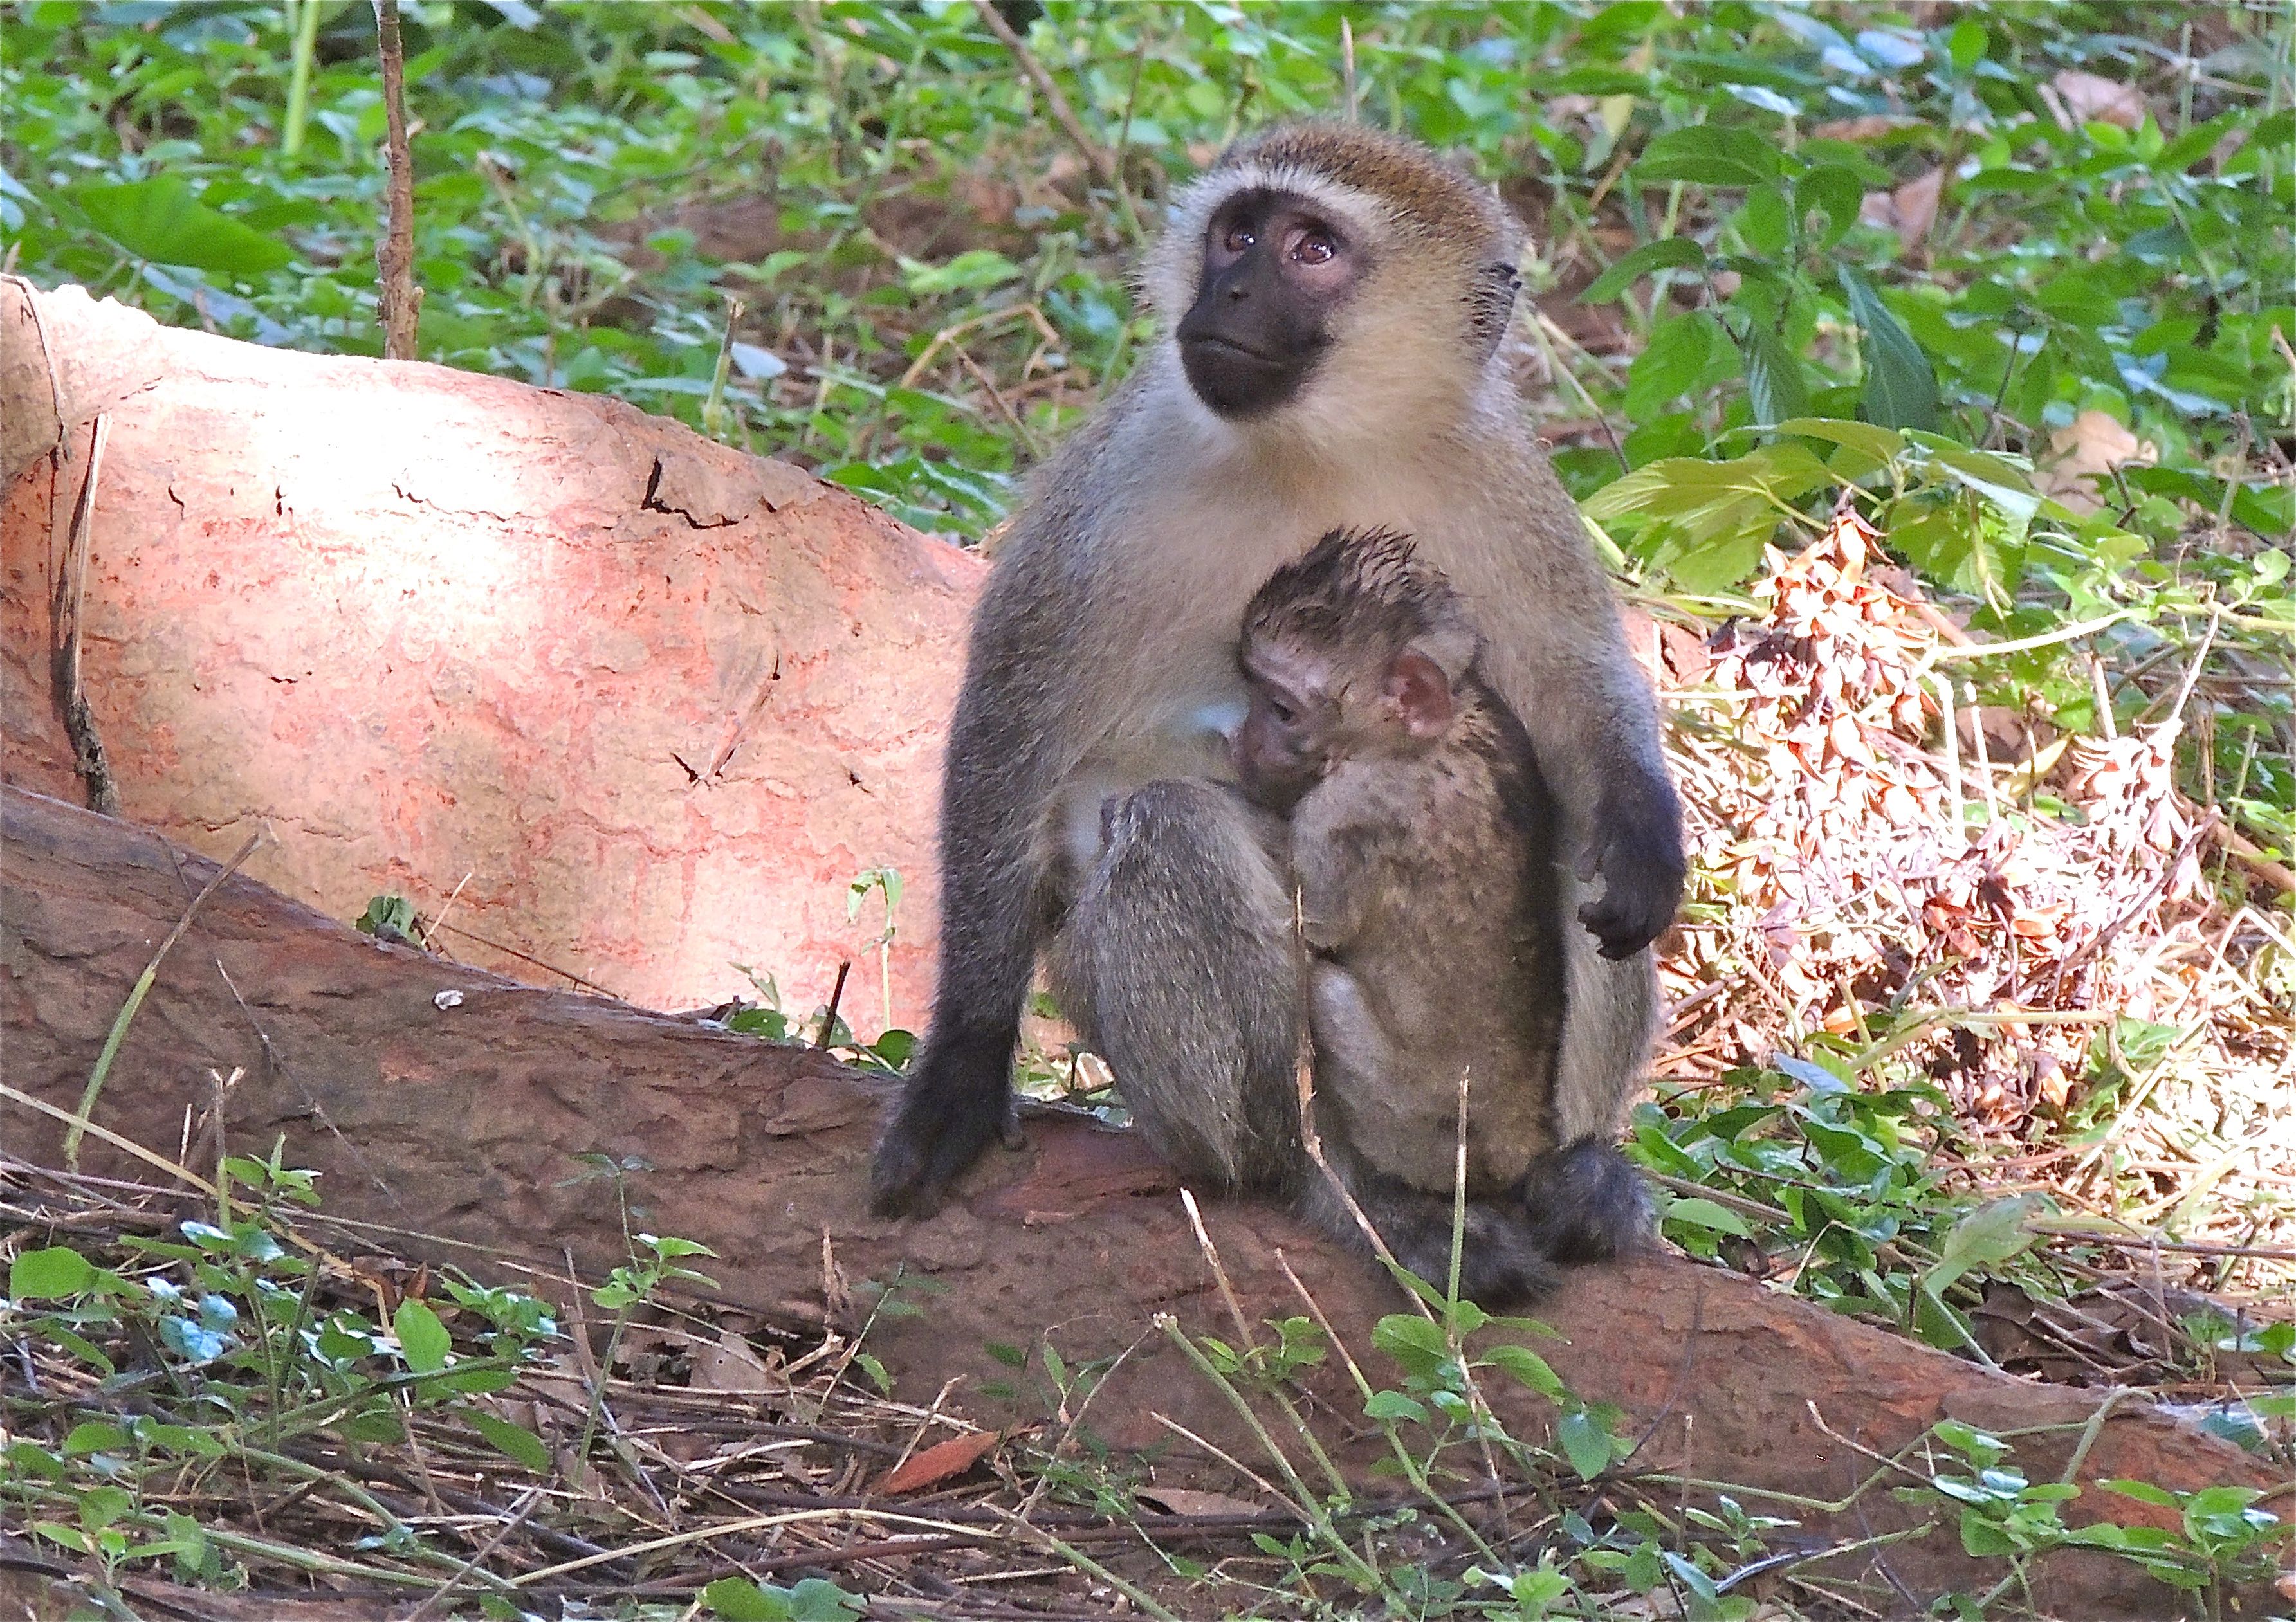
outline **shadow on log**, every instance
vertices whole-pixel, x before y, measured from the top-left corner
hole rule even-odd
[[[563,1289],[565,1255],[593,1274],[626,1257],[617,1204],[575,1157],[604,1154],[625,1165],[634,1223],[710,1244],[726,1298],[793,1327],[852,1323],[874,1281],[919,1282],[917,1316],[882,1318],[867,1342],[912,1395],[962,1378],[958,1405],[984,1423],[1044,1415],[986,1396],[982,1377],[1010,1378],[987,1348],[1047,1334],[1071,1364],[1140,1345],[1094,1403],[1092,1427],[1119,1447],[1169,1444],[1160,1413],[1248,1461],[1259,1455],[1232,1410],[1151,1325],[1159,1312],[1201,1333],[1234,1333],[1167,1175],[1119,1135],[1065,1121],[1033,1123],[1025,1152],[994,1155],[946,1215],[906,1227],[865,1214],[865,1165],[883,1090],[812,1051],[775,1047],[594,998],[532,988],[372,940],[242,877],[218,889],[168,961],[113,1069],[95,1123],[164,1154],[207,1128],[211,1070],[245,1072],[224,1103],[227,1142],[258,1154],[284,1133],[290,1161],[322,1170],[328,1216],[385,1225],[406,1249],[489,1275],[529,1266],[541,1290]],[[1999,1376],[1723,1273],[1656,1256],[1617,1270],[1582,1272],[1546,1315],[1564,1338],[1536,1345],[1581,1397],[1620,1405],[1649,1436],[1637,1468],[1740,1486],[1750,1508],[1800,1518],[1815,1549],[1939,1520],[1936,1535],[1838,1558],[1825,1569],[1888,1614],[1946,1588],[1981,1589],[2001,1571],[1962,1555],[1948,1511],[1903,1505],[1880,1487],[1834,1515],[1761,1495],[1838,1502],[1875,1469],[1864,1449],[1891,1451],[1945,1417],[2021,1436],[2016,1460],[2035,1480],[2057,1476],[2080,1446],[2079,1481],[2131,1475],[2176,1488],[2270,1480],[2239,1452],[2131,1400],[2094,1424],[2099,1397]],[[7,788],[0,938],[0,1023],[10,1087],[69,1110],[132,982],[216,867],[145,830]],[[1251,1320],[1304,1311],[1280,1264],[1287,1259],[1349,1348],[1382,1380],[1372,1326],[1402,1302],[1390,1282],[1269,1208],[1236,1203],[1206,1211],[1210,1234]],[[2041,1598],[2057,1614],[2095,1618],[2181,1614],[2176,1598],[2126,1565],[2084,1554],[2049,1561]],[[1376,1456],[1341,1371],[1309,1370],[1313,1423],[1345,1469],[1365,1472]],[[53,1117],[0,1100],[9,1152],[54,1164],[62,1132]],[[1544,1405],[1496,1381],[1490,1391],[1509,1427],[1536,1432]],[[2067,1518],[2155,1512],[2090,1487]],[[1222,1466],[1181,1454],[1159,1467],[1234,1490]],[[91,1137],[93,1167],[150,1176]]]

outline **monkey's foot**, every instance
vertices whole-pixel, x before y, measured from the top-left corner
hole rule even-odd
[[[961,1028],[945,1034],[933,1031],[874,1151],[871,1171],[871,1208],[883,1216],[928,1216],[943,1203],[950,1185],[995,1140],[1013,1143],[1018,1134],[1008,1077],[1014,1036],[1009,1031]]]
[[[1566,1265],[1611,1260],[1636,1250],[1648,1237],[1651,1216],[1647,1193],[1633,1167],[1615,1146],[1589,1137],[1550,1151],[1534,1162],[1513,1192],[1521,1208],[1521,1231],[1544,1256]]]

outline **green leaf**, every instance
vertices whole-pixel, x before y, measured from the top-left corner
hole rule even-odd
[[[1660,268],[1698,268],[1702,274],[1707,261],[1705,249],[1692,237],[1680,236],[1663,238],[1634,250],[1605,270],[1578,295],[1578,303],[1602,304],[1619,298],[1634,282]]]
[[[1556,1425],[1556,1439],[1582,1479],[1592,1479],[1610,1466],[1613,1457],[1611,1433],[1593,1413],[1583,1409],[1564,1415]]]
[[[187,183],[180,176],[164,174],[129,183],[79,187],[72,195],[93,223],[133,257],[168,265],[184,266],[228,275],[253,275],[291,264],[294,255],[283,244],[199,201]]]
[[[1980,1508],[1972,1507],[1964,1509],[1960,1520],[1961,1540],[1965,1552],[1974,1557],[1985,1558],[2005,1556],[2018,1552],[2018,1544],[2003,1531],[1998,1523]]]
[[[434,1383],[432,1389],[472,1395],[488,1395],[502,1391],[516,1382],[519,1372],[512,1368],[458,1366],[454,1372],[446,1375]]]
[[[339,1435],[348,1440],[382,1444],[395,1444],[405,1440],[406,1431],[397,1413],[388,1406],[376,1406],[345,1419],[333,1428]]]
[[[1691,1197],[1676,1200],[1664,1213],[1664,1220],[1743,1237],[1751,1237],[1751,1231],[1742,1217],[1718,1203],[1701,1198]]]
[[[810,1577],[800,1580],[789,1592],[791,1622],[849,1622],[863,1612],[862,1602],[824,1578]]]
[[[2000,455],[1972,449],[1938,435],[1910,428],[1906,438],[1923,450],[1955,481],[1978,493],[2012,520],[2021,530],[2038,511],[2038,499],[2025,469]]]
[[[905,285],[912,294],[925,295],[987,290],[1025,276],[1022,268],[1003,254],[988,249],[974,249],[959,254],[943,265],[932,266],[908,259],[902,260]]]
[[[1956,71],[1967,74],[1987,54],[1988,45],[1988,31],[1982,23],[1972,18],[1964,20],[1956,24],[1948,36],[1947,45],[1948,54]]]
[[[1694,458],[1666,458],[1624,476],[1581,504],[1588,516],[1601,521],[1638,512],[1660,517],[1691,517],[1716,504],[1740,497],[1770,498],[1789,504],[1829,481],[1828,471],[1807,447],[1785,441],[1728,461],[1713,462]]]
[[[492,1446],[537,1475],[547,1473],[550,1464],[548,1450],[537,1436],[522,1427],[474,1409],[464,1415],[475,1430]]]
[[[1723,187],[1754,187],[1780,176],[1780,148],[1772,141],[1747,128],[1706,125],[1669,131],[1652,139],[1634,168],[1634,176],[1638,183],[1685,182]]]
[[[92,1421],[75,1426],[64,1439],[62,1450],[66,1457],[78,1457],[102,1452],[133,1452],[134,1443],[127,1431],[119,1425],[105,1421]]]
[[[61,1246],[26,1251],[17,1256],[10,1266],[9,1294],[14,1300],[67,1298],[79,1294],[92,1286],[97,1273],[92,1265],[75,1250]]]
[[[1766,426],[1802,415],[1809,408],[1807,383],[1800,361],[1773,328],[1760,320],[1750,320],[1740,341],[1744,356],[1750,409],[1756,422]]]
[[[1751,189],[1730,221],[1751,253],[1775,260],[1786,260],[1792,240],[1793,218],[1784,188],[1774,183]]]
[[[1482,1356],[1482,1362],[1504,1371],[1528,1388],[1552,1400],[1559,1400],[1566,1394],[1562,1382],[1545,1359],[1523,1346],[1511,1344],[1500,1344],[1488,1348]]]
[[[1374,1345],[1412,1373],[1424,1376],[1434,1372],[1449,1358],[1449,1347],[1440,1326],[1414,1314],[1393,1314],[1382,1318],[1374,1328]]]
[[[1821,164],[1798,178],[1794,186],[1794,204],[1799,214],[1805,217],[1814,209],[1824,214],[1828,223],[1820,245],[1832,248],[1859,219],[1865,194],[1865,184],[1856,169],[1841,164]]]
[[[790,1615],[785,1591],[768,1591],[754,1581],[731,1577],[714,1581],[702,1589],[698,1600],[710,1613],[729,1622],[787,1622]]]
[[[1923,1276],[1923,1286],[1937,1295],[1973,1268],[1993,1268],[2029,1249],[2036,1237],[2027,1225],[2028,1218],[2046,1208],[2046,1202],[2037,1193],[2025,1193],[1990,1200],[1959,1221],[1947,1237],[1938,1263]]]
[[[1689,312],[1663,322],[1654,329],[1648,343],[1630,365],[1623,406],[1629,417],[1643,417],[1690,389],[1705,375],[1718,331],[1714,319],[1702,312]]]
[[[1897,431],[1885,427],[1844,419],[1796,416],[1775,424],[1779,433],[1821,439],[1857,451],[1879,464],[1886,464],[1904,453],[1906,442]]]
[[[422,1301],[410,1298],[400,1304],[393,1316],[393,1328],[407,1365],[417,1373],[433,1373],[444,1368],[452,1340],[435,1312]]]
[[[1418,1423],[1429,1422],[1429,1414],[1423,1405],[1405,1394],[1390,1390],[1374,1392],[1366,1403],[1365,1412],[1372,1419],[1382,1421],[1406,1421]]]
[[[1844,265],[1838,273],[1849,297],[1851,315],[1865,333],[1864,357],[1866,375],[1859,406],[1868,422],[1892,428],[1912,428],[1935,432],[1941,427],[1941,410],[1938,381],[1930,359],[1865,280]]]

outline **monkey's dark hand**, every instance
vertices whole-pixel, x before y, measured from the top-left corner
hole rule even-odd
[[[1579,868],[1581,878],[1602,877],[1604,894],[1578,909],[1579,921],[1602,940],[1601,955],[1612,960],[1626,960],[1646,947],[1672,924],[1686,873],[1678,803],[1671,784],[1659,778],[1613,787],[1599,802],[1591,843]]]
[[[962,1027],[931,1033],[873,1155],[870,1206],[876,1215],[889,1216],[927,1216],[939,1208],[952,1182],[973,1163],[994,1139],[1011,1143],[1014,1128],[1009,1073],[1015,1036],[1013,1030]]]

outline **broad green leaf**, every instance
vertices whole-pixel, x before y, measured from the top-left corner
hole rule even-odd
[[[1629,417],[1644,416],[1690,389],[1704,376],[1718,332],[1714,318],[1702,312],[1690,312],[1669,319],[1655,327],[1645,348],[1630,365],[1624,406]]]
[[[1991,1200],[1960,1220],[1947,1237],[1937,1264],[1923,1275],[1923,1286],[1937,1295],[1973,1268],[1994,1267],[2022,1252],[2033,1243],[2035,1235],[2027,1225],[2028,1219],[2046,1208],[2039,1194],[2025,1193]]]
[[[1702,507],[1736,496],[1769,497],[1790,504],[1829,481],[1827,469],[1806,446],[1789,441],[1769,446],[1739,458],[1719,463],[1693,458],[1666,458],[1626,475],[1582,504],[1588,515],[1601,521],[1637,512],[1676,517],[1692,515]]]
[[[1935,433],[1942,424],[1938,378],[1929,358],[1864,279],[1844,265],[1838,273],[1849,297],[1851,315],[1866,334],[1863,348],[1866,376],[1860,404],[1866,420],[1887,427],[1922,429]]]
[[[2010,460],[1992,453],[1973,450],[1939,435],[1910,428],[1906,438],[1921,448],[1956,481],[1978,493],[2012,519],[2021,528],[2038,512],[2039,498],[2033,489],[2027,471]]]
[[[405,1440],[406,1431],[397,1413],[388,1407],[376,1406],[345,1419],[333,1428],[339,1435],[348,1440],[390,1445]]]
[[[809,1577],[800,1580],[789,1592],[791,1622],[850,1622],[863,1613],[864,1602],[824,1578]]]
[[[1773,328],[1761,320],[1750,320],[1740,343],[1744,355],[1750,409],[1757,424],[1772,425],[1783,419],[1799,417],[1808,410],[1808,395],[1801,364]]]
[[[1384,1421],[1406,1421],[1426,1423],[1430,1416],[1423,1404],[1402,1393],[1390,1390],[1382,1390],[1374,1393],[1365,1405],[1365,1414],[1372,1419]]]
[[[1488,1348],[1481,1356],[1481,1361],[1507,1372],[1524,1386],[1553,1400],[1559,1400],[1564,1394],[1563,1384],[1546,1360],[1526,1348],[1512,1344],[1502,1344]]]
[[[1777,178],[1781,171],[1780,149],[1775,142],[1748,128],[1706,125],[1669,131],[1652,139],[1634,168],[1635,179],[1644,183],[1684,182],[1725,187],[1751,187]]]
[[[1612,1439],[1610,1431],[1595,1414],[1583,1409],[1562,1415],[1556,1427],[1556,1438],[1581,1479],[1592,1479],[1609,1468],[1613,1459]]]
[[[905,283],[909,291],[922,296],[950,292],[987,290],[1025,276],[1022,268],[1003,254],[988,249],[974,249],[959,254],[943,265],[935,266],[906,259],[902,261]]]
[[[1664,1221],[1675,1222],[1742,1237],[1751,1237],[1751,1231],[1742,1217],[1718,1203],[1701,1198],[1690,1197],[1676,1200],[1664,1212]]]
[[[71,1297],[90,1288],[97,1272],[86,1259],[70,1248],[58,1246],[21,1252],[12,1261],[9,1277],[9,1295],[17,1301]]]
[[[1374,1345],[1414,1373],[1430,1373],[1449,1357],[1448,1342],[1440,1326],[1414,1314],[1391,1314],[1381,1319],[1374,1328]]]
[[[1710,595],[1723,593],[1748,579],[1759,562],[1762,550],[1776,531],[1777,515],[1764,504],[1747,498],[1710,508],[1696,525],[1680,524],[1670,527],[1655,559],[1677,585],[1689,593]]]
[[[253,275],[292,263],[293,254],[283,244],[199,201],[186,181],[178,176],[163,174],[130,183],[80,187],[71,194],[94,224],[133,257],[168,265],[186,266],[226,275]]]
[[[1948,37],[1948,52],[1956,71],[1968,73],[1988,53],[1988,31],[1980,21],[1970,17],[1957,23]]]
[[[731,1577],[715,1580],[702,1589],[698,1601],[713,1615],[728,1622],[788,1622],[790,1613],[783,1591],[769,1591],[745,1577]]]
[[[1848,419],[1796,416],[1775,424],[1779,433],[1821,439],[1860,452],[1879,464],[1885,464],[1904,453],[1906,441],[1892,429]]]
[[[1825,215],[1828,224],[1820,243],[1828,248],[1839,242],[1859,219],[1866,187],[1857,171],[1842,164],[1823,164],[1810,169],[1795,182],[1794,205],[1804,217],[1814,209]]]
[[[1755,255],[1782,260],[1787,257],[1792,241],[1792,211],[1783,187],[1774,183],[1751,189],[1730,221],[1748,250]]]
[[[75,1426],[64,1439],[62,1450],[67,1457],[78,1457],[102,1452],[134,1451],[134,1440],[126,1429],[113,1422],[91,1421]]]
[[[401,1302],[393,1316],[393,1328],[409,1368],[419,1373],[435,1372],[444,1368],[451,1344],[449,1335],[433,1310],[423,1302],[411,1298]]]
[[[541,1475],[548,1470],[550,1462],[548,1452],[542,1441],[531,1430],[483,1412],[472,1410],[463,1416],[488,1444],[529,1470]]]
[[[2007,1443],[1962,1421],[1940,1421],[1932,1429],[1936,1438],[1982,1468],[1996,1464],[2010,1452]]]
[[[2018,1546],[1993,1518],[1979,1508],[1971,1507],[1964,1509],[1960,1520],[1961,1540],[1965,1552],[1973,1557],[1988,1558],[2005,1556],[2018,1552]]]
[[[1666,237],[1636,249],[1610,266],[1581,292],[1578,302],[1598,305],[1619,298],[1636,281],[1660,268],[1705,267],[1706,250],[1692,237]]]

